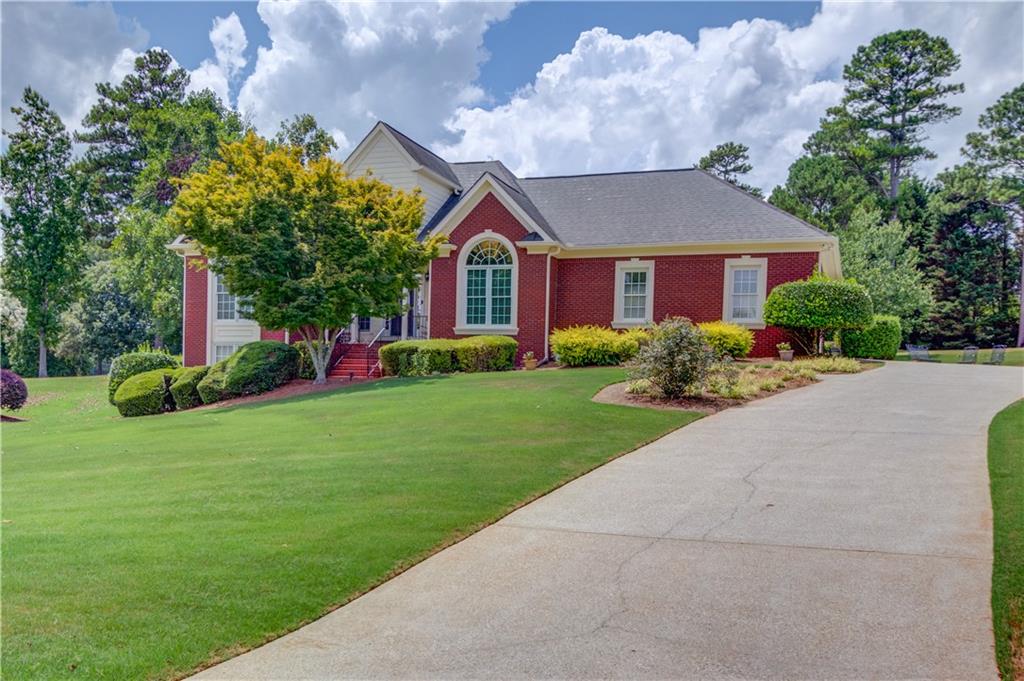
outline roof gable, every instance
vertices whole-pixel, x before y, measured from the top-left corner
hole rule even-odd
[[[399,151],[407,161],[411,171],[423,172],[454,190],[461,189],[459,180],[446,161],[383,121],[379,121],[349,155],[344,163],[349,167],[357,165],[383,134]]]

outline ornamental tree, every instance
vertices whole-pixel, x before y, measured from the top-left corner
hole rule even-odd
[[[350,178],[339,163],[327,157],[303,162],[303,148],[271,144],[250,132],[242,141],[221,146],[221,159],[180,181],[182,187],[169,218],[182,233],[198,242],[209,261],[208,268],[221,275],[232,294],[246,298],[252,303],[252,317],[265,328],[286,329],[304,340],[316,372],[315,383],[325,383],[327,366],[338,338],[356,315],[388,317],[400,312],[403,289],[413,288],[436,251],[436,241],[419,242],[416,235],[423,219],[423,198],[416,193],[406,193],[370,177]]]
[[[848,329],[865,328],[873,322],[873,308],[871,299],[865,287],[851,280],[834,280],[821,275],[815,275],[806,280],[788,282],[775,287],[765,300],[763,317],[766,323],[792,331],[799,345],[809,354],[819,351],[822,347],[825,333]]]

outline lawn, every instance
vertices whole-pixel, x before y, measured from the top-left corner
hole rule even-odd
[[[989,431],[988,454],[994,522],[994,559],[992,583],[992,603],[997,661],[1004,681],[1024,681],[1024,399],[1001,411],[991,423]]]
[[[3,669],[5,678],[173,678],[284,633],[327,612],[443,546],[503,516],[515,507],[598,465],[697,418],[696,414],[596,404],[589,398],[604,385],[624,379],[619,368],[466,375],[423,379],[394,379],[281,401],[124,420],[106,403],[104,378],[30,380],[26,423],[4,424],[2,473]]]
[[[962,350],[929,350],[930,355],[938,359],[943,363],[957,363],[962,355]],[[1004,364],[1008,366],[1024,366],[1024,348],[1007,348]],[[978,362],[981,363],[988,361],[991,355],[991,349],[981,349],[978,354]],[[897,355],[896,360],[901,361],[910,361],[909,354],[905,351],[900,351]]]

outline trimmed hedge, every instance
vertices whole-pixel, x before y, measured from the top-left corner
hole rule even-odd
[[[871,299],[865,287],[853,281],[833,280],[818,276],[805,280],[788,282],[775,287],[768,296],[764,305],[764,320],[767,324],[790,329],[835,330],[866,327],[872,323],[873,307]]]
[[[0,372],[0,407],[10,410],[17,410],[23,407],[28,397],[28,392],[27,387],[23,379],[16,372],[3,368]]]
[[[114,403],[121,415],[125,417],[131,417],[156,414],[175,410],[175,404],[170,392],[170,386],[179,369],[171,368],[162,368],[137,374],[126,379],[118,388],[114,397]]]
[[[514,339],[504,336],[474,336],[462,339],[440,339],[400,341],[384,345],[379,352],[382,370],[385,375],[426,375],[437,373],[492,371],[513,369],[518,344]]]
[[[115,394],[121,385],[130,377],[141,373],[163,368],[178,368],[180,364],[176,358],[166,353],[160,352],[133,352],[120,355],[112,361],[109,373],[108,386],[108,400],[115,405]]]
[[[205,377],[209,370],[209,366],[196,366],[180,369],[170,387],[171,394],[178,410],[186,410],[204,403],[197,389],[199,382]]]
[[[231,396],[225,390],[224,384],[228,359],[224,359],[209,366],[207,373],[197,384],[197,391],[203,404],[211,404],[226,399]]]
[[[636,329],[620,332],[610,328],[593,325],[585,325],[553,330],[550,337],[551,349],[559,363],[572,367],[602,365],[619,365],[635,357],[639,350],[642,340],[648,337],[647,331]]]
[[[475,336],[456,341],[455,358],[459,370],[466,372],[484,372],[508,370],[514,368],[518,342],[506,336]]]
[[[893,359],[899,350],[902,338],[902,329],[900,319],[892,315],[874,315],[872,324],[864,329],[853,329],[841,331],[841,347],[844,354],[850,357],[880,359]]]
[[[754,343],[754,335],[752,331],[737,324],[721,321],[699,323],[698,327],[704,334],[706,341],[719,356],[728,356],[734,358],[742,358],[747,356],[752,350]]]
[[[197,391],[204,404],[210,403],[233,397],[264,393],[297,377],[299,365],[299,350],[279,341],[257,341],[243,346],[228,358],[211,366],[206,375],[197,384]]]

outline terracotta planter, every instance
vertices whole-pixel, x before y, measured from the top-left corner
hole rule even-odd
[[[536,370],[538,363],[538,359],[523,359],[523,365],[526,370]]]
[[[794,350],[778,350],[780,360],[789,362],[793,360],[794,354]]]

